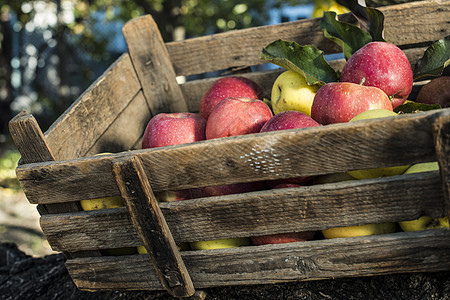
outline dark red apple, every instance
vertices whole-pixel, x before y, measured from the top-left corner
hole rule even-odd
[[[311,116],[314,120],[323,125],[335,123],[342,123],[347,122],[357,115],[365,111],[373,109],[386,109],[392,111],[393,109],[391,102],[385,92],[376,87],[362,85],[346,82],[332,82],[321,87],[316,94],[312,105]]]
[[[206,138],[209,139],[219,138],[231,136],[242,135],[259,132],[265,123],[272,118],[273,114],[269,106],[259,99],[255,99],[243,97],[230,97],[221,101],[212,111],[207,121],[206,128]]]
[[[383,42],[372,42],[367,44],[355,52],[348,60],[344,66],[341,75],[340,82],[350,82],[358,84],[362,82],[363,85],[377,87],[383,90],[391,99],[393,108],[403,104],[411,92],[413,84],[413,75],[411,66],[404,52],[394,44]]]
[[[424,85],[420,90],[417,96],[416,102],[427,104],[439,104],[443,108],[450,107],[450,76],[444,76],[438,77],[433,79]]]
[[[203,95],[200,102],[200,114],[207,120],[211,112],[216,105],[221,101],[226,98],[231,97],[245,97],[259,99],[261,96],[261,89],[258,84],[251,80],[243,77],[237,76],[231,76],[218,79],[212,85]]]
[[[300,242],[305,241],[312,240],[315,234],[315,231],[306,231],[302,232],[284,233],[277,234],[258,236],[252,237],[250,238],[253,245],[277,244],[283,243]],[[298,187],[301,185],[288,183],[284,183],[278,185],[273,188],[275,189],[290,188],[294,187]]]
[[[205,140],[206,120],[198,114],[192,113],[161,113],[154,116],[147,125],[144,134],[142,144],[142,149],[197,142],[198,141]],[[185,189],[187,190],[169,191],[162,192],[156,195],[159,201],[163,202],[184,200],[201,197],[201,189]]]
[[[206,122],[204,118],[198,114],[192,113],[161,113],[154,116],[147,125],[144,134],[142,144],[142,149],[189,143],[200,141],[205,139]]]

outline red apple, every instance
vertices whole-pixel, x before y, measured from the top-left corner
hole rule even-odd
[[[198,114],[190,113],[161,113],[154,116],[148,123],[144,133],[142,144],[142,149],[149,148],[160,147],[172,145],[182,144],[196,142],[205,139],[205,135],[206,123],[205,119]]]
[[[252,192],[266,189],[266,186],[264,182],[251,182],[247,183],[241,183],[225,185],[221,185],[205,187],[203,189],[203,196],[206,197],[218,196],[234,194]]]
[[[210,139],[254,133],[259,132],[263,126],[273,115],[271,108],[261,100],[243,97],[230,97],[221,101],[212,111],[207,121],[206,128],[206,138]]]
[[[429,82],[424,85],[420,90],[417,96],[416,102],[427,104],[439,104],[443,108],[450,107],[450,76],[444,76],[438,77],[433,79]]]
[[[260,132],[265,132],[298,128],[302,128],[320,126],[316,121],[307,115],[301,112],[297,111],[285,111],[277,114],[272,117],[262,128]],[[266,182],[270,187],[274,187],[279,184],[284,183],[303,183],[310,180],[314,178],[313,176],[311,177],[300,177],[287,179],[275,180],[271,180]]]
[[[395,108],[399,105],[403,104],[411,92],[413,84],[413,78],[412,69],[407,57],[402,50],[393,44],[384,42],[372,42],[367,44],[355,52],[348,60],[344,66],[341,75],[341,82],[363,83],[363,85],[377,87],[383,90],[391,99],[393,108]]]
[[[373,109],[386,109],[392,111],[393,109],[391,102],[386,94],[380,88],[345,82],[332,82],[321,87],[316,94],[313,103],[311,113],[311,117],[319,123],[325,125],[335,123],[342,123],[347,122],[357,115],[365,111]]]
[[[259,236],[251,237],[251,242],[255,245],[276,244],[285,243],[298,242],[312,240],[315,234],[315,231],[305,231],[303,232],[284,233],[276,234]],[[276,189],[297,187],[301,186],[297,184],[285,183],[284,184],[280,184],[274,187]]]
[[[226,98],[231,97],[245,97],[259,99],[261,96],[261,88],[253,81],[249,79],[243,77],[237,76],[231,76],[218,79],[213,84],[203,95],[200,102],[200,114],[207,120],[211,112],[216,105],[221,101]]]
[[[144,133],[142,144],[143,149],[190,143],[205,140],[206,120],[198,114],[190,113],[161,113],[154,116],[148,123]],[[201,189],[185,189],[187,190],[171,191],[162,192],[156,195],[159,201],[163,202],[184,200],[201,197]]]

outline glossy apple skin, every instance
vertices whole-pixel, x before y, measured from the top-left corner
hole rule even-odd
[[[261,98],[262,94],[260,86],[252,80],[243,77],[237,76],[231,76],[218,79],[212,85],[203,95],[200,102],[200,115],[204,117],[207,120],[210,114],[214,107],[224,99],[230,97],[245,97],[257,99]]]
[[[392,104],[393,108],[404,103],[411,92],[413,84],[413,76],[412,69],[407,57],[402,50],[393,44],[384,42],[372,42],[367,44],[355,52],[347,61],[342,70],[340,82],[351,82],[357,84],[361,83],[364,77],[363,85],[377,87],[383,90],[392,100]]]
[[[272,118],[273,114],[269,106],[259,99],[255,99],[242,97],[231,97],[223,100],[213,109],[207,121],[206,128],[206,139],[211,139],[255,133],[258,133],[266,122]]]
[[[189,143],[200,141],[205,139],[206,120],[198,114],[192,113],[161,113],[154,116],[147,125],[144,134],[142,144],[142,149]]]
[[[320,124],[325,125],[336,123],[342,123],[347,122],[357,115],[365,111],[375,109],[382,109],[393,110],[391,102],[386,94],[379,88],[344,82],[332,82],[321,87],[316,94],[313,103],[311,113],[311,117]]]
[[[420,103],[429,104],[439,104],[443,108],[450,107],[450,76],[444,76],[438,77],[433,79],[422,87],[419,92],[417,96],[416,102]]]
[[[320,126],[320,124],[318,123],[309,116],[299,111],[285,111],[274,115],[266,124],[262,127],[260,132],[266,132],[299,128],[314,127]],[[267,181],[267,184],[272,188],[279,184],[284,183],[289,183],[300,184],[312,180],[315,176],[309,176],[307,177],[300,177],[287,179],[275,180]]]
[[[327,229],[321,231],[326,239],[339,238],[351,237],[362,236],[366,236],[382,234],[392,233],[396,231],[396,224],[392,222],[386,222],[388,223],[370,224],[356,226],[342,227],[336,227]]]
[[[253,245],[277,244],[283,243],[300,242],[312,240],[315,234],[315,231],[303,231],[305,232],[300,232],[284,233],[268,235],[259,236],[255,236],[250,238]],[[299,187],[301,185],[289,183],[282,183],[275,186],[274,189],[291,188],[295,187]]]

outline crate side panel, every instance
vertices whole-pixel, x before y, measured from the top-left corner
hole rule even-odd
[[[409,272],[445,271],[450,269],[450,229],[442,229],[417,232],[389,234],[384,235],[337,239],[262,246],[254,246],[215,250],[180,252],[191,275],[195,288],[205,288],[219,286],[265,284],[290,281],[390,274]],[[73,259],[66,262],[67,268],[78,287],[84,290],[127,289],[160,290],[162,285],[154,279],[156,275],[148,259],[144,254],[127,257]]]
[[[48,142],[50,148],[53,152],[56,160],[65,160],[84,156],[117,117],[140,90],[140,86],[128,54],[124,54],[86,91],[70,106],[46,132],[45,136]],[[126,135],[126,127],[123,132],[115,138],[120,141],[120,135]]]
[[[441,217],[446,214],[439,172],[413,174],[377,179],[326,184],[306,187],[273,190],[160,204],[161,210],[176,242],[196,241],[238,237],[245,237],[299,231],[315,231],[333,227],[349,226],[416,219],[422,215]],[[56,250],[105,249],[141,245],[140,240],[124,207],[110,210],[42,216],[41,226],[49,242]]]
[[[233,31],[219,34],[190,39],[183,41],[167,43],[167,48],[177,75],[188,75],[220,70],[232,67],[259,65],[266,62],[259,58],[262,48],[274,41],[280,39],[297,42],[302,45],[311,44],[329,54],[341,52],[340,48],[325,37],[319,26],[320,19],[310,19],[280,24]],[[450,11],[450,1],[420,1],[378,8],[385,14],[385,36],[386,40],[401,46],[438,40],[450,34],[450,30],[447,22]],[[348,15],[339,17],[349,21]],[[186,52],[191,54],[186,56]]]
[[[108,156],[104,159],[95,158],[25,165],[17,168],[17,175],[30,202],[41,204],[72,201],[119,195],[117,187],[111,174],[111,164],[114,159],[126,155],[137,155],[141,160],[154,192],[233,183],[299,177],[340,172],[350,170],[405,165],[436,160],[432,124],[437,115],[450,115],[450,108],[423,113],[403,115],[389,118],[368,120],[317,127],[232,137],[199,142],[190,144],[132,151]]]
[[[85,155],[93,155],[98,153],[127,151],[128,150],[136,149],[136,146],[140,146],[138,142],[143,135],[147,124],[151,117],[151,113],[141,90],[118,117],[93,145]]]

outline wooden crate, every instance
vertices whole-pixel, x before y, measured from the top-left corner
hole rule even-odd
[[[322,36],[318,18],[236,31],[164,44],[151,15],[129,21],[123,29],[129,48],[44,134],[31,114],[21,113],[10,122],[11,134],[23,158],[16,174],[30,203],[37,204],[41,217],[41,226],[52,248],[67,254],[66,266],[77,286],[83,290],[168,290],[173,296],[190,296],[197,289],[220,286],[262,284],[291,281],[410,272],[450,270],[450,231],[446,229],[284,244],[197,251],[178,251],[175,243],[328,228],[414,219],[424,214],[434,217],[450,216],[449,186],[450,108],[384,119],[233,137],[154,149],[139,149],[143,131],[150,117],[160,112],[198,111],[200,97],[216,78],[177,83],[176,77],[262,64],[259,55],[262,48],[276,39],[292,40],[302,44],[312,44],[329,54],[339,52],[339,48]],[[157,203],[154,192],[244,182],[328,174],[351,170],[435,161],[439,162],[441,171],[256,192],[167,203]],[[421,56],[427,44],[450,34],[448,23],[450,1],[422,1],[381,8],[386,17],[385,38],[403,48],[413,65]],[[93,211],[80,211],[79,200],[118,195],[125,199],[126,207]],[[273,82],[281,69],[239,74],[260,83],[268,97]],[[148,255],[101,256],[100,249],[142,246],[150,250]],[[336,61],[332,65],[339,69],[344,62]],[[116,152],[110,155],[93,156],[101,152]]]

